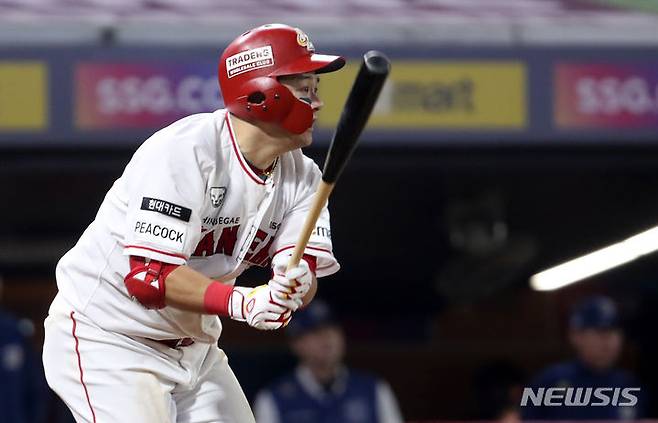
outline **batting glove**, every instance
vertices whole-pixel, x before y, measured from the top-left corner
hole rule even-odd
[[[313,281],[313,275],[306,260],[301,260],[297,267],[287,270],[287,266],[290,256],[284,255],[277,255],[273,261],[273,278],[267,283],[273,292],[274,299],[282,301],[291,300],[293,306],[292,311],[296,311],[303,303],[303,299],[311,288]]]
[[[290,320],[293,308],[297,304],[291,300],[281,299],[275,299],[272,291],[268,285],[261,285],[255,288],[241,287],[234,287],[229,299],[229,314],[232,319],[245,322],[256,329],[265,330],[275,330],[286,326]]]

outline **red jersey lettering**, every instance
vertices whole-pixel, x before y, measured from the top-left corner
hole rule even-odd
[[[241,225],[237,225],[230,227],[224,227],[220,236],[215,253],[216,254],[222,254],[230,256],[233,256],[235,246],[237,239],[238,231]]]
[[[214,241],[213,230],[204,236],[199,243],[194,251],[193,256],[209,256],[213,254],[214,245]]]

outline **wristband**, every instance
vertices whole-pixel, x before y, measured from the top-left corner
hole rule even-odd
[[[229,302],[231,294],[233,290],[233,286],[227,285],[217,281],[213,281],[207,288],[204,294],[204,309],[207,314],[211,314],[225,316],[229,316]]]

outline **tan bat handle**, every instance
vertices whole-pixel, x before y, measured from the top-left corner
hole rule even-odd
[[[324,181],[321,181],[316,191],[314,201],[310,209],[292,255],[288,263],[287,269],[290,270],[298,265],[302,257],[311,235],[316,226],[317,221],[336,183],[328,183]]]

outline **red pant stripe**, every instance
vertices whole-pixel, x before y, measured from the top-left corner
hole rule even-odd
[[[79,340],[76,334],[76,329],[77,325],[76,321],[74,317],[74,311],[70,312],[70,317],[72,321],[72,334],[75,340],[75,349],[77,356],[78,364],[80,375],[80,381],[83,387],[85,394],[92,416],[93,422],[96,423],[96,419],[94,410],[91,404],[89,395],[88,390],[84,382],[83,377],[83,370],[81,362],[81,358],[79,350]]]

